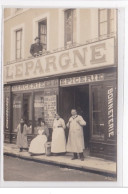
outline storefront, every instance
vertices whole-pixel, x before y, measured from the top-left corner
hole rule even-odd
[[[116,110],[117,112],[117,82],[116,84],[117,77],[115,68],[109,68],[105,69],[86,73],[84,73],[70,77],[62,78],[60,81],[60,106],[61,114],[65,121],[67,122],[70,116],[71,109],[76,108],[79,114],[85,119],[87,123],[86,127],[84,127],[84,131],[85,147],[90,149],[90,155],[108,159],[113,160],[116,158],[116,140],[117,118],[116,120],[117,115]],[[68,136],[68,129],[66,132],[66,136]]]
[[[5,142],[9,142],[14,143],[16,142],[16,129],[20,121],[21,117],[23,117],[28,127],[28,141],[30,142],[34,135],[37,135],[37,129],[38,119],[41,118],[46,122],[49,129],[51,129],[55,113],[56,113],[57,109],[58,87],[58,81],[57,79],[55,80],[43,81],[31,83],[21,84],[9,86],[5,87],[5,122],[6,123],[5,128]],[[7,88],[11,88],[11,91],[6,92]],[[7,126],[8,121],[9,123]],[[9,117],[9,121],[6,120],[8,120]]]
[[[116,135],[117,97],[117,65],[115,61],[115,42],[114,38],[104,40],[69,49],[48,55],[17,63],[5,67],[5,71],[6,83],[4,87],[5,91],[4,95],[5,105],[5,116],[4,135],[5,142],[15,143],[16,139],[16,128],[21,118],[23,116],[28,127],[28,138],[29,142],[37,133],[37,123],[39,118],[43,118],[47,125],[52,134],[52,125],[54,117],[56,111],[58,111],[67,124],[70,114],[72,108],[76,108],[79,114],[83,116],[87,123],[86,127],[84,127],[85,146],[90,149],[90,155],[104,158],[112,160],[116,160],[116,152],[117,140]],[[65,130],[66,136],[68,138],[68,129]]]

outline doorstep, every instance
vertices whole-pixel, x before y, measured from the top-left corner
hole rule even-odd
[[[65,167],[72,168],[85,171],[101,174],[108,176],[112,176],[116,177],[116,162],[111,161],[95,157],[92,157],[87,154],[86,153],[85,160],[83,161],[79,160],[81,159],[75,160],[71,160],[72,155],[70,153],[66,153],[66,155],[60,156],[48,156],[44,155],[32,156],[31,157],[29,153],[25,151],[21,152],[19,152],[19,150],[15,144],[9,144],[5,143],[4,146],[4,155],[6,155],[20,158],[28,160],[42,163],[46,163],[59,166]]]

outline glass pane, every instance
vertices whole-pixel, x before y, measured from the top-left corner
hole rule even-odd
[[[115,9],[111,9],[109,10],[110,18],[110,19],[114,19],[114,15]]]
[[[73,10],[69,10],[65,11],[65,33],[66,43],[72,41],[72,25],[73,21],[72,18],[72,14]]]
[[[31,94],[24,94],[23,97],[23,115],[26,125],[27,123],[28,129],[28,133],[31,134],[32,132],[32,98]]]
[[[103,114],[102,99],[102,87],[100,86],[93,86],[92,89],[92,125],[93,135],[97,136],[98,137],[102,137],[103,139],[104,135],[104,121]]]
[[[22,42],[18,41],[16,43],[16,48],[19,49],[20,49],[21,45],[21,43]]]
[[[115,32],[115,29],[114,28],[116,27],[116,23],[115,25],[114,20],[110,20],[110,33]]]
[[[47,42],[47,21],[45,20],[39,23],[39,32],[40,42],[44,44],[48,43]],[[45,47],[46,49],[46,46]]]
[[[103,22],[105,23],[101,23],[100,26],[100,35],[104,35],[107,34],[107,22]]]
[[[34,98],[34,134],[37,134],[38,130],[37,131],[38,123],[38,122],[40,118],[44,120],[44,96],[43,92],[36,92]]]
[[[46,43],[46,35],[42,35],[41,37],[42,43]]]
[[[42,24],[40,26],[40,33],[42,34],[46,34],[46,25]]]
[[[47,45],[45,44],[43,44],[43,49],[47,50]]]
[[[17,40],[20,40],[21,38],[21,30],[16,32],[17,36]]]
[[[20,54],[20,50],[17,50],[16,57],[16,59],[20,59],[21,58]]]
[[[107,9],[103,9],[105,10],[100,10],[100,22],[107,21]]]
[[[21,118],[22,104],[22,96],[19,94],[13,94],[13,129],[11,129],[15,132],[17,127],[19,123]]]
[[[76,21],[77,23],[76,18],[76,9],[74,9],[73,12],[73,42],[76,42],[76,32],[77,26]]]

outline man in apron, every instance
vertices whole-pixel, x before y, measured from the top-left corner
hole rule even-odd
[[[67,151],[69,152],[73,152],[74,154],[73,158],[71,159],[73,160],[78,158],[78,154],[77,156],[78,153],[82,162],[84,159],[83,151],[84,149],[84,143],[83,126],[87,125],[86,124],[86,123],[82,117],[83,116],[78,115],[76,110],[74,109],[71,110],[71,115],[72,115],[69,120],[67,124],[68,129],[69,127],[69,132],[67,146]]]

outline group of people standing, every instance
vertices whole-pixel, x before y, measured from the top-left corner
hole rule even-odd
[[[72,108],[71,112],[71,116],[67,124],[68,125],[65,125],[65,121],[61,118],[59,114],[56,114],[55,117],[53,124],[53,128],[51,146],[51,153],[54,155],[60,154],[68,152],[74,153],[73,154],[72,160],[78,159],[78,154],[82,161],[84,160],[84,156],[83,152],[84,148],[84,143],[83,126],[87,125],[86,124],[86,120],[85,122],[82,116],[78,115],[76,110]],[[17,144],[21,152],[24,148],[28,150],[30,154],[45,154],[45,147],[46,143],[48,140],[48,136],[49,134],[48,129],[43,121],[41,119],[40,121],[38,129],[38,134],[31,142],[29,147],[28,149],[27,134],[27,125],[25,124],[23,119],[21,119],[21,121],[17,129]],[[65,132],[66,126],[69,128],[69,131],[67,143],[66,142]]]

